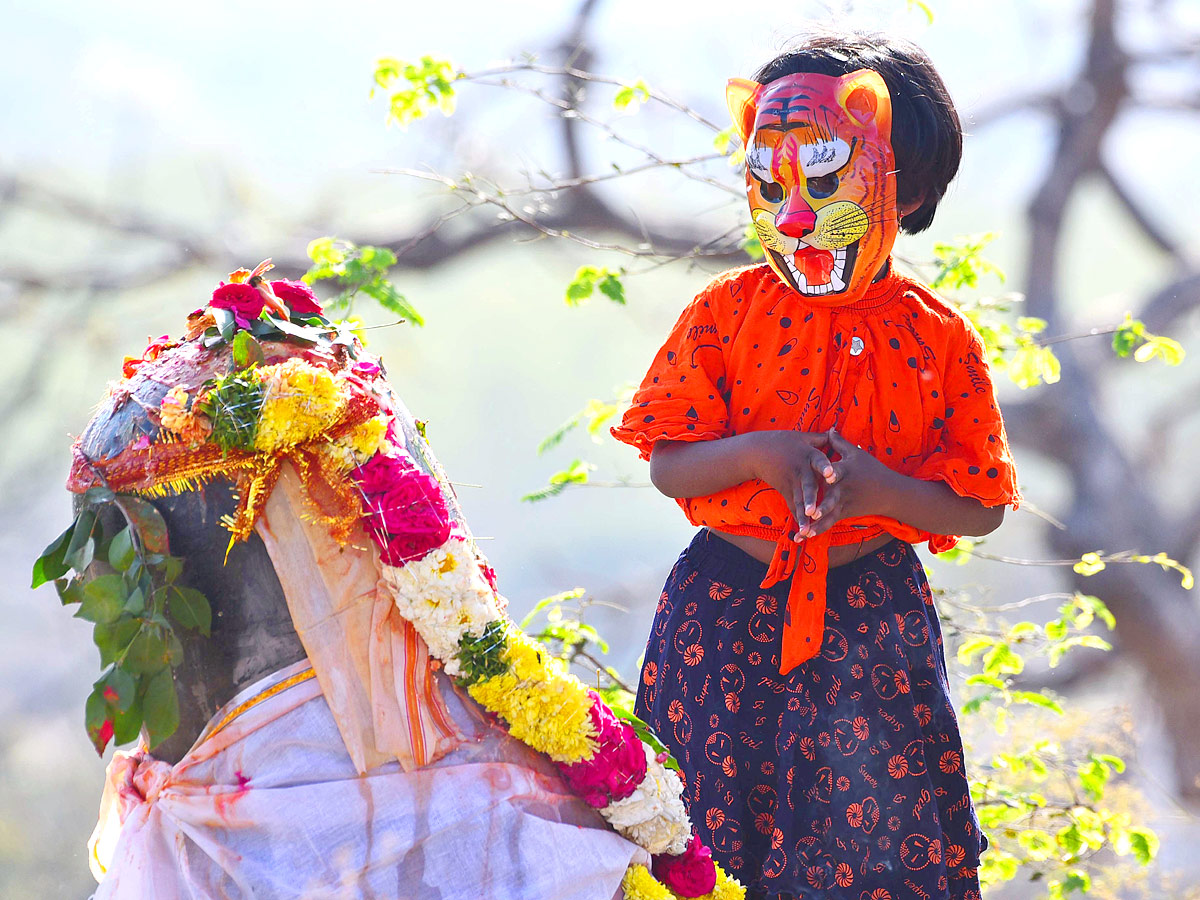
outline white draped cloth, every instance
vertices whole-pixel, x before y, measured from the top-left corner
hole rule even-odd
[[[93,870],[101,882],[95,898],[153,898],[157,900],[192,898],[312,898],[372,898],[604,900],[618,896],[623,873],[632,862],[650,863],[644,852],[609,829],[597,813],[568,791],[551,764],[489,722],[438,673],[438,687],[464,740],[430,765],[407,772],[396,760],[358,774],[308,661],[302,661],[251,685],[216,714],[187,755],[175,767],[140,752],[118,753],[110,765],[98,824],[89,845]]]

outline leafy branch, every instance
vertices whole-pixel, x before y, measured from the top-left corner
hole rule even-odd
[[[82,497],[76,520],[44,550],[33,566],[32,588],[53,582],[64,606],[77,606],[75,617],[94,623],[93,639],[99,651],[103,670],[85,704],[85,726],[90,740],[100,755],[111,740],[120,745],[134,740],[145,726],[150,750],[172,735],[179,724],[178,698],[171,670],[183,661],[183,648],[175,632],[176,627],[209,635],[212,617],[210,603],[201,592],[177,582],[184,569],[183,559],[169,555],[167,527],[159,511],[144,499],[101,486],[90,488]],[[118,511],[126,525],[109,536],[101,522],[106,509]]]

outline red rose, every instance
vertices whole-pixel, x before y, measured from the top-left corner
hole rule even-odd
[[[286,280],[271,281],[271,287],[277,297],[284,302],[294,315],[322,315],[322,309],[312,289],[305,283]]]
[[[209,306],[213,308],[230,310],[239,326],[245,329],[250,328],[250,323],[259,317],[264,307],[265,299],[260,291],[248,284],[242,283],[221,284],[213,293]]]
[[[377,454],[353,471],[353,476],[363,494],[368,497],[386,492],[408,471],[414,468],[406,458]]]
[[[678,856],[658,855],[653,858],[652,874],[668,888],[680,896],[688,898],[700,897],[711,892],[716,886],[716,869],[712,859],[711,850],[701,843],[698,835],[694,833],[684,853]]]
[[[408,459],[378,454],[353,473],[364,496],[365,524],[368,532],[380,548],[384,562],[390,565],[399,565],[422,556],[445,543],[451,532],[451,520],[440,485],[431,477],[413,466]]]
[[[592,758],[571,764],[560,764],[559,767],[569,787],[590,805],[596,808],[602,808],[612,801],[628,798],[646,777],[646,761],[642,743],[631,725],[619,719],[594,691],[588,691],[593,703],[589,711],[595,735],[596,751]]]

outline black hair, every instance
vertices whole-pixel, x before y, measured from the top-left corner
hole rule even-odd
[[[880,73],[888,87],[893,109],[891,140],[897,168],[897,199],[900,206],[921,198],[921,206],[900,220],[901,231],[912,234],[924,230],[931,224],[936,208],[959,167],[962,149],[962,129],[957,112],[943,81],[925,52],[912,42],[883,34],[842,31],[820,31],[794,40],[783,52],[759,69],[753,77],[761,85],[792,74],[807,73],[840,76],[865,68]]]

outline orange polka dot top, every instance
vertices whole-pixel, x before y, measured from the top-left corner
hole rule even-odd
[[[612,436],[635,447],[646,460],[656,440],[700,441],[765,430],[838,431],[894,470],[915,478],[944,481],[958,494],[991,506],[1020,504],[1015,470],[981,339],[964,316],[922,285],[895,273],[894,266],[856,302],[841,306],[817,306],[781,283],[766,263],[721,273],[683,311]],[[891,518],[872,516],[844,520],[824,534],[797,544],[790,539],[798,527],[780,493],[756,479],[707,496],[676,500],[692,523],[723,532],[772,540],[777,547],[763,588],[792,577],[785,617],[781,669],[785,672],[819,652],[824,619],[829,546],[867,541],[885,532],[910,542],[926,541],[934,553],[954,547],[958,536],[930,534]]]

